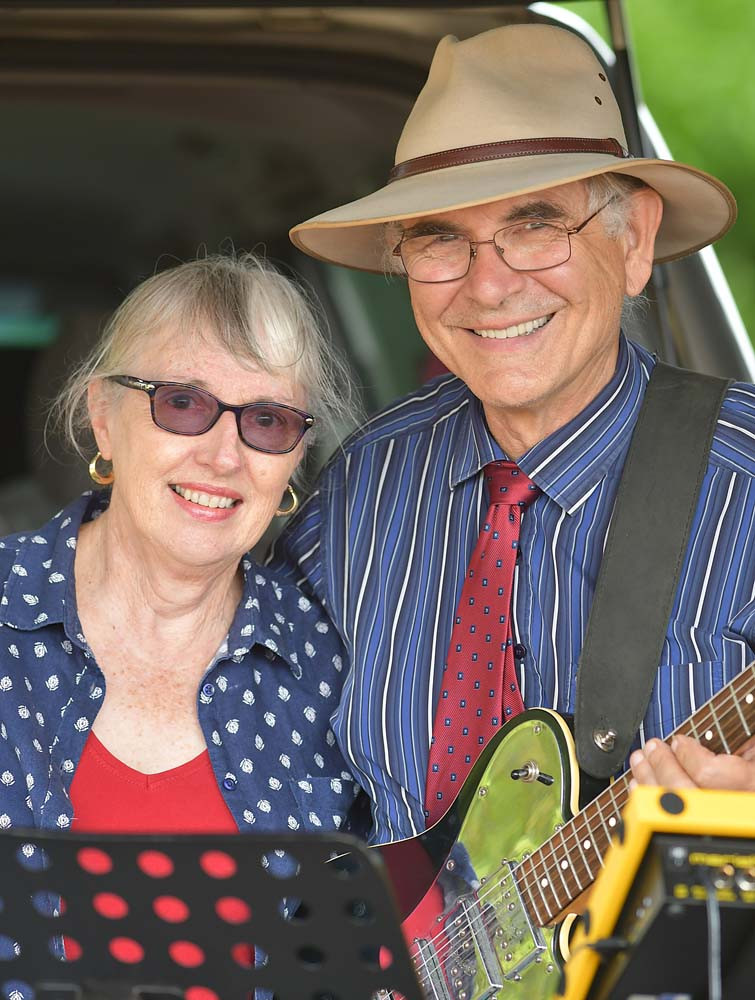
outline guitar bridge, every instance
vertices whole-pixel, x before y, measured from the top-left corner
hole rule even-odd
[[[426,939],[418,938],[413,942],[416,949],[415,958],[415,964],[421,972],[421,977],[427,993],[428,987],[433,991],[427,995],[440,1000],[454,1000],[449,991],[446,980],[435,945]]]

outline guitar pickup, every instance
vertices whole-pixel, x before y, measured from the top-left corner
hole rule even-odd
[[[505,980],[517,980],[524,970],[546,950],[546,944],[540,928],[533,924],[523,903],[512,872],[501,873],[497,884],[491,882],[480,888],[474,895],[473,899],[465,901],[465,908],[479,954],[492,984],[501,987]]]

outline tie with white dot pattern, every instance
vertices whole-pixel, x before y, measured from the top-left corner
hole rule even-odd
[[[455,617],[435,718],[429,758],[425,802],[428,826],[440,818],[452,803],[485,744],[502,723],[522,711],[523,705],[516,678],[510,617],[513,577],[518,545],[522,512],[541,492],[513,462],[497,461],[484,468],[490,504],[468,567]]]

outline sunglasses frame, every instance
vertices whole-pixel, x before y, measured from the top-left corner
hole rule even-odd
[[[182,436],[200,436],[212,429],[225,411],[234,413],[240,440],[249,448],[262,453],[276,455],[288,454],[295,449],[305,434],[315,423],[314,416],[293,406],[273,401],[262,400],[240,405],[227,404],[209,391],[189,383],[145,380],[132,375],[110,375],[106,379],[128,388],[140,390],[149,395],[151,416],[154,424],[164,431]],[[155,397],[157,390],[163,387],[173,387],[194,390],[212,398],[218,407],[217,412],[209,425],[203,431],[180,431],[164,426],[157,418],[155,411]],[[244,411],[256,407],[272,407],[293,412],[303,419],[303,423],[297,437],[290,447],[283,450],[271,450],[252,444],[243,437],[241,425],[241,418]]]

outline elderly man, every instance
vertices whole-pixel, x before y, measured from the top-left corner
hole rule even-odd
[[[414,835],[444,812],[490,735],[525,706],[574,712],[578,664],[621,473],[655,358],[623,337],[620,326],[623,298],[641,293],[654,264],[690,253],[720,237],[734,221],[734,198],[721,182],[687,165],[628,156],[619,111],[601,66],[581,39],[560,29],[529,25],[500,28],[462,42],[447,36],[438,46],[428,79],[404,128],[389,184],[374,194],[294,227],[292,241],[313,256],[358,268],[405,273],[420,335],[450,372],[386,409],[344,445],[325,470],[318,489],[285,535],[276,551],[327,609],[350,648],[351,664],[334,730],[373,802],[374,840],[383,841]],[[755,752],[716,754],[689,738],[661,741],[744,667],[755,654],[755,389],[736,384],[726,393],[704,478],[651,695],[630,762],[639,782],[755,789]]]

